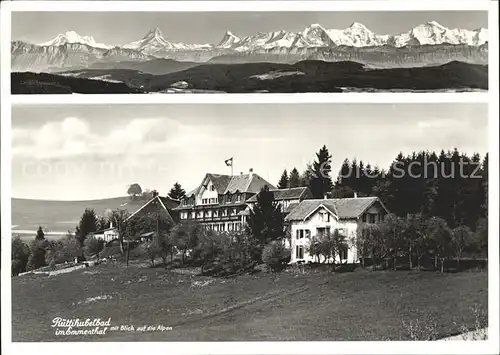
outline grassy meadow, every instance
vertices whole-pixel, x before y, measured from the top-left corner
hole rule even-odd
[[[31,275],[12,278],[12,327],[13,341],[213,341],[348,340],[409,340],[409,335],[402,322],[429,320],[435,323],[436,335],[443,337],[458,334],[463,326],[473,329],[475,321],[471,308],[478,307],[487,313],[487,271],[468,271],[457,273],[449,273],[406,271],[374,271],[358,268],[354,272],[334,273],[324,270],[308,270],[304,273],[296,269],[288,269],[279,274],[260,273],[229,278],[214,278],[195,275],[200,269],[166,270],[162,267],[152,268],[135,261],[127,269],[121,263],[100,265],[55,276]],[[111,319],[111,326],[133,325],[135,331],[108,331],[103,335],[90,335],[56,336],[51,324],[54,317]],[[173,327],[167,331],[136,331],[140,326]]]

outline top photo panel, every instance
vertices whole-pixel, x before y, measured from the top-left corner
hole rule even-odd
[[[479,92],[488,90],[488,11],[391,11],[251,12],[247,11],[175,12],[62,12],[58,11],[26,12],[11,13],[11,94],[77,94],[265,93],[426,92]]]

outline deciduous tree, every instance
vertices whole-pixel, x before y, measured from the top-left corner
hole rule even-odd
[[[133,199],[135,199],[142,194],[142,190],[141,186],[138,183],[134,183],[130,185],[127,191],[127,194]]]

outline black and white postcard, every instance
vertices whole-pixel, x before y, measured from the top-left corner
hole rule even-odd
[[[1,126],[2,354],[318,354],[499,354],[499,150],[498,9],[491,0],[428,1],[371,0],[365,1],[18,1],[1,3]]]
[[[466,92],[488,90],[488,62],[489,40],[487,11],[399,11],[361,12],[357,11],[289,12],[125,12],[14,12],[12,19],[11,62],[12,60],[12,94],[59,94],[80,93],[84,94],[125,93],[289,93],[322,92],[332,93],[353,92]]]

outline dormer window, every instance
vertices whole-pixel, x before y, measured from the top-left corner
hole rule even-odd
[[[241,194],[236,194],[236,202],[240,202],[241,200]]]
[[[229,192],[226,196],[226,203],[230,203],[231,201],[231,197],[232,197],[230,193]]]

